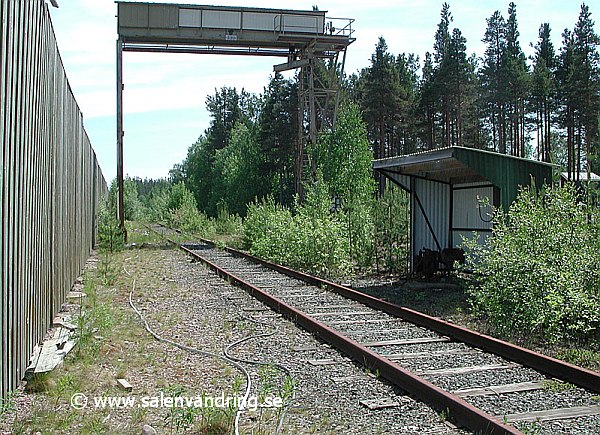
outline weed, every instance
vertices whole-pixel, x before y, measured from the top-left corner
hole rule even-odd
[[[551,380],[543,380],[542,382],[544,390],[554,392],[556,393],[570,390],[576,388],[576,386],[572,384],[553,379]]]
[[[0,417],[9,412],[11,412],[15,410],[15,405],[14,400],[15,392],[13,391],[9,391],[4,398],[0,397]]]
[[[213,406],[203,406],[201,409],[201,419],[195,427],[196,431],[201,434],[214,435],[223,435],[230,434],[233,426],[234,417],[237,410],[234,408],[232,403],[229,403],[229,407],[221,409],[219,409]],[[203,394],[202,399],[204,405],[208,405],[205,399]]]
[[[121,269],[121,265],[117,264],[115,260],[110,256],[106,254],[103,254],[98,265],[98,271],[102,280],[102,284],[105,286],[110,286],[114,285],[120,273]]]
[[[26,375],[26,381],[25,390],[28,394],[48,392],[52,386],[51,372],[44,372],[42,373],[30,373]]]
[[[102,208],[101,208],[98,214],[98,244],[101,251],[108,252],[116,252],[122,250],[124,246],[124,235],[122,230],[119,225],[116,215],[116,211],[114,207],[107,206]]]
[[[526,435],[538,435],[542,433],[542,427],[538,420],[537,422],[516,422],[515,425],[517,429]]]
[[[198,411],[193,407],[183,406],[176,406],[175,402],[172,407],[168,408],[167,414],[164,417],[165,426],[169,428],[170,433],[180,433],[192,427]],[[163,391],[167,396],[175,399],[182,396],[186,391],[185,387],[177,384],[166,386]]]
[[[277,379],[279,374],[279,370],[272,364],[261,366],[258,372],[260,379],[260,388],[258,392],[259,401],[263,402],[267,395],[271,394],[277,391],[278,384]]]
[[[557,352],[557,357],[569,363],[581,366],[594,370],[600,370],[600,352],[585,349],[571,348],[567,348]]]
[[[450,410],[447,408],[445,408],[445,409],[439,412],[438,415],[440,421],[442,422],[447,421],[450,415]]]
[[[141,422],[145,421],[146,417],[148,413],[148,408],[141,407],[139,408],[135,408],[132,412],[132,422],[135,423],[141,423]]]
[[[88,421],[86,425],[84,425],[83,432],[93,434],[99,434],[101,435],[106,433],[107,429],[105,425],[102,420],[101,416],[95,416],[92,420]]]
[[[279,390],[277,395],[282,398],[283,402],[286,402],[292,398],[296,387],[296,383],[294,379],[290,375],[286,375],[282,386]]]
[[[245,378],[238,374],[234,378],[232,383],[231,388],[232,395],[237,395],[241,394],[242,390],[242,387],[245,383]]]

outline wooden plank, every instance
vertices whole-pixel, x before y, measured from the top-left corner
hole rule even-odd
[[[62,362],[66,354],[75,346],[75,342],[70,340],[66,341],[61,338],[57,339],[53,338],[44,342],[41,352],[34,371],[36,373],[47,372],[52,370]]]
[[[301,352],[316,351],[320,349],[316,346],[312,345],[303,345],[299,346],[296,346],[291,349],[295,352]]]
[[[417,352],[407,353],[387,354],[381,355],[391,360],[403,360],[408,359],[427,358],[431,358],[449,355],[464,355],[474,353],[479,350],[473,349],[464,350],[452,349],[447,350],[433,351]]]
[[[355,330],[345,331],[346,335],[355,334],[359,335],[372,334],[384,334],[397,333],[410,331],[410,329],[406,328],[391,328],[393,329],[377,330],[367,330],[369,329],[361,330]]]
[[[369,315],[380,314],[376,312],[366,311],[355,311],[353,312],[339,312],[317,313],[309,313],[306,315],[313,317],[339,316],[346,316],[365,315]]]
[[[30,359],[30,363],[26,370],[27,371],[33,371],[35,368],[39,359],[41,353],[42,347],[43,346],[37,345],[36,345],[33,350],[32,355]]]
[[[353,382],[355,381],[368,380],[368,377],[365,375],[349,375],[351,376],[331,377],[332,381],[336,383]]]
[[[331,305],[321,304],[316,308],[321,309],[358,309],[364,307],[364,305],[356,304],[347,304]],[[316,307],[311,307],[314,308]]]
[[[122,390],[129,392],[131,392],[133,388],[131,384],[125,379],[121,378],[119,378],[115,381],[117,382],[117,386]]]
[[[509,423],[518,422],[526,422],[547,421],[567,419],[590,416],[600,415],[600,405],[593,405],[591,406],[584,406],[569,408],[562,408],[539,411],[535,411],[523,413],[510,414],[498,417]]]
[[[313,366],[317,366],[334,365],[339,363],[332,359],[310,359],[306,361]]]
[[[403,339],[387,340],[367,342],[361,344],[368,347],[378,347],[392,345],[406,345],[426,343],[448,342],[451,340],[447,337],[423,337],[425,338]]]
[[[504,364],[488,365],[476,366],[460,367],[441,369],[425,370],[421,370],[415,371],[416,374],[421,375],[450,375],[461,374],[474,373],[484,371],[499,370],[510,369],[520,367],[520,364],[514,363],[509,364]]]
[[[295,294],[287,294],[281,295],[281,298],[287,299],[302,298],[300,299],[315,297],[321,296],[321,294],[319,293],[315,293],[311,294],[307,293],[299,293]]]
[[[391,398],[381,398],[379,399],[366,399],[358,401],[360,404],[367,407],[371,410],[375,410],[401,406],[401,402],[395,399]]]
[[[498,395],[516,392],[540,390],[544,388],[544,381],[532,381],[530,382],[514,383],[510,384],[489,386],[489,387],[476,388],[462,389],[453,391],[453,394],[459,397],[469,397],[493,395]]]
[[[329,321],[326,323],[329,325],[345,325],[364,324],[387,323],[405,323],[403,320],[395,318],[390,319],[377,319],[351,320]]]
[[[68,330],[73,331],[77,329],[76,325],[68,321],[67,320],[57,316],[57,317],[54,318],[53,323],[53,327],[60,327]]]

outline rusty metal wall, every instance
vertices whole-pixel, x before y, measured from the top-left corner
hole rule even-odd
[[[28,364],[33,347],[42,339],[89,255],[96,237],[96,212],[100,199],[106,195],[106,183],[84,128],[82,116],[69,85],[57,46],[47,5],[43,0],[0,0],[1,31],[0,36],[0,137],[3,145],[0,154],[0,193],[2,200],[0,215],[0,391],[3,395],[16,388]]]

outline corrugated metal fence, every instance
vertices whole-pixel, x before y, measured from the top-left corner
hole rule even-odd
[[[0,133],[2,148],[0,155],[0,191],[2,196],[0,254],[0,331],[1,343],[0,366],[0,390],[3,394],[15,388],[23,375],[33,348],[44,335],[88,257],[95,238],[95,216],[99,200],[106,192],[106,184],[83,125],[82,115],[71,91],[58,50],[47,5],[43,0],[0,0],[1,31],[0,36],[0,108],[1,112]]]

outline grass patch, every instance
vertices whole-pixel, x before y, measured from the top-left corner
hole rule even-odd
[[[53,378],[52,380],[49,372],[44,372],[42,373],[30,373],[26,375],[25,379],[26,381],[25,390],[28,394],[35,393],[42,393],[47,392],[51,390],[53,386]]]
[[[591,349],[573,348],[561,348],[556,351],[556,357],[572,364],[581,366],[593,370],[600,371],[600,352]]]
[[[541,382],[543,383],[544,390],[558,393],[559,392],[567,391],[576,388],[576,386],[569,383],[556,380],[545,380]]]

